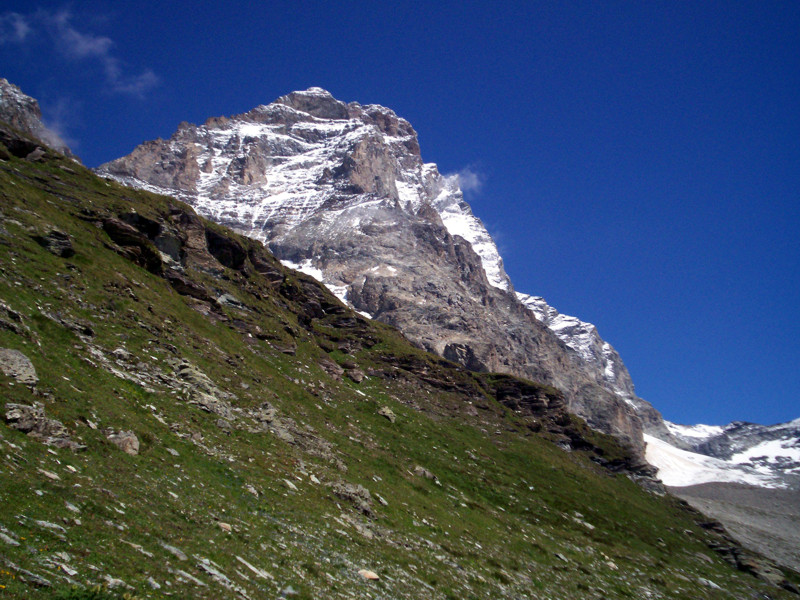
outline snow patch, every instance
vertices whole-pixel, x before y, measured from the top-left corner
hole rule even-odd
[[[693,442],[701,441],[719,435],[723,432],[723,427],[706,425],[701,424],[692,426],[679,425],[665,420],[665,424],[670,432],[677,437],[692,438]]]
[[[739,464],[752,463],[759,460],[770,463],[776,463],[792,461],[800,464],[800,447],[797,440],[789,439],[777,439],[765,441],[739,453],[733,455],[730,460],[732,463]]]
[[[281,263],[285,266],[308,275],[320,282],[324,283],[323,272],[318,268],[313,266],[312,259],[308,259],[299,264],[288,260],[281,260]]]
[[[666,486],[681,487],[714,482],[730,482],[754,485],[771,488],[785,487],[775,477],[766,472],[731,462],[679,449],[646,433],[644,439],[646,443],[646,460],[659,469],[658,476]]]

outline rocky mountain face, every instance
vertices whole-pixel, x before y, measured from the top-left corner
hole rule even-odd
[[[665,440],[672,441],[672,436],[661,415],[650,403],[636,396],[632,379],[618,352],[607,342],[601,338],[595,326],[576,317],[561,314],[541,297],[516,292],[518,299],[565,344],[579,355],[586,364],[592,366],[602,375],[605,386],[632,407],[642,423],[645,432]]]
[[[53,131],[45,126],[42,120],[42,115],[38,102],[33,98],[23,93],[20,89],[3,78],[0,78],[0,120],[18,130],[31,136],[36,139],[41,141],[51,148],[77,161],[77,159],[63,140]]]
[[[664,430],[660,415],[646,402],[637,398],[621,359],[595,333],[588,347],[544,317],[532,301],[522,302],[516,296],[491,237],[464,200],[456,179],[443,176],[434,165],[422,161],[416,134],[408,122],[382,106],[340,102],[319,87],[290,94],[241,115],[208,119],[201,127],[183,123],[170,139],[145,142],[129,155],[101,166],[97,172],[132,186],[171,195],[191,204],[203,215],[267,244],[280,260],[323,281],[337,296],[367,316],[396,326],[417,345],[474,370],[510,373],[563,389],[570,409],[600,430],[613,433],[642,452],[642,428]]]

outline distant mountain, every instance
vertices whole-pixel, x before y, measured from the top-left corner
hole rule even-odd
[[[342,103],[320,88],[290,94],[241,115],[208,119],[201,127],[183,123],[170,139],[145,142],[129,155],[101,166],[97,172],[132,186],[178,197],[194,206],[201,214],[265,243],[286,264],[312,275],[361,313],[396,326],[420,346],[474,370],[505,372],[553,385],[565,392],[570,409],[600,430],[613,433],[642,451],[642,428],[668,435],[660,415],[646,402],[635,397],[632,383],[618,356],[608,346],[608,358],[597,361],[568,341],[516,296],[492,238],[464,200],[456,178],[442,176],[435,165],[422,160],[416,134],[409,123],[384,106]],[[595,342],[602,351],[603,342],[595,335]],[[609,376],[609,368],[617,368],[618,375]]]
[[[650,463],[659,467],[659,475],[667,485],[680,487],[713,482],[735,482],[759,486],[800,490],[800,418],[787,423],[766,426],[742,422],[735,422],[725,426],[707,426],[703,425],[687,426],[665,423],[673,436],[673,443],[669,444],[654,437],[647,437],[647,457]]]

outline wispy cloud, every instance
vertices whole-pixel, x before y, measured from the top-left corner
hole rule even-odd
[[[75,103],[63,98],[52,103],[46,102],[41,103],[43,115],[47,115],[44,122],[48,130],[47,136],[44,141],[48,142],[52,146],[66,145],[74,152],[79,149],[79,144],[78,140],[68,135],[69,124],[74,123],[78,109]]]
[[[113,53],[114,41],[108,37],[80,30],[74,24],[74,17],[68,9],[52,10],[39,9],[35,12],[26,15],[10,12],[0,15],[0,44],[22,44],[33,40],[38,41],[43,38],[49,40],[57,53],[70,60],[77,61],[94,61],[101,66],[106,85],[111,92],[141,97],[158,84],[159,80],[156,74],[149,68],[138,74],[126,73],[125,64]]]
[[[473,167],[466,167],[457,172],[444,175],[448,178],[455,179],[461,191],[467,194],[479,193],[483,186],[485,180],[485,176]]]
[[[23,43],[32,30],[26,18],[18,13],[12,12],[8,12],[0,15],[0,43]]]

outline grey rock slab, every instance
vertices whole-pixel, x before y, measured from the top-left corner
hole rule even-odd
[[[113,432],[107,435],[107,439],[116,446],[126,453],[133,456],[138,455],[140,444],[137,436],[131,431],[121,431],[119,432]]]
[[[0,348],[0,370],[7,376],[12,378],[19,383],[30,386],[35,386],[38,382],[38,377],[34,366],[28,357],[24,354],[16,349]]]

